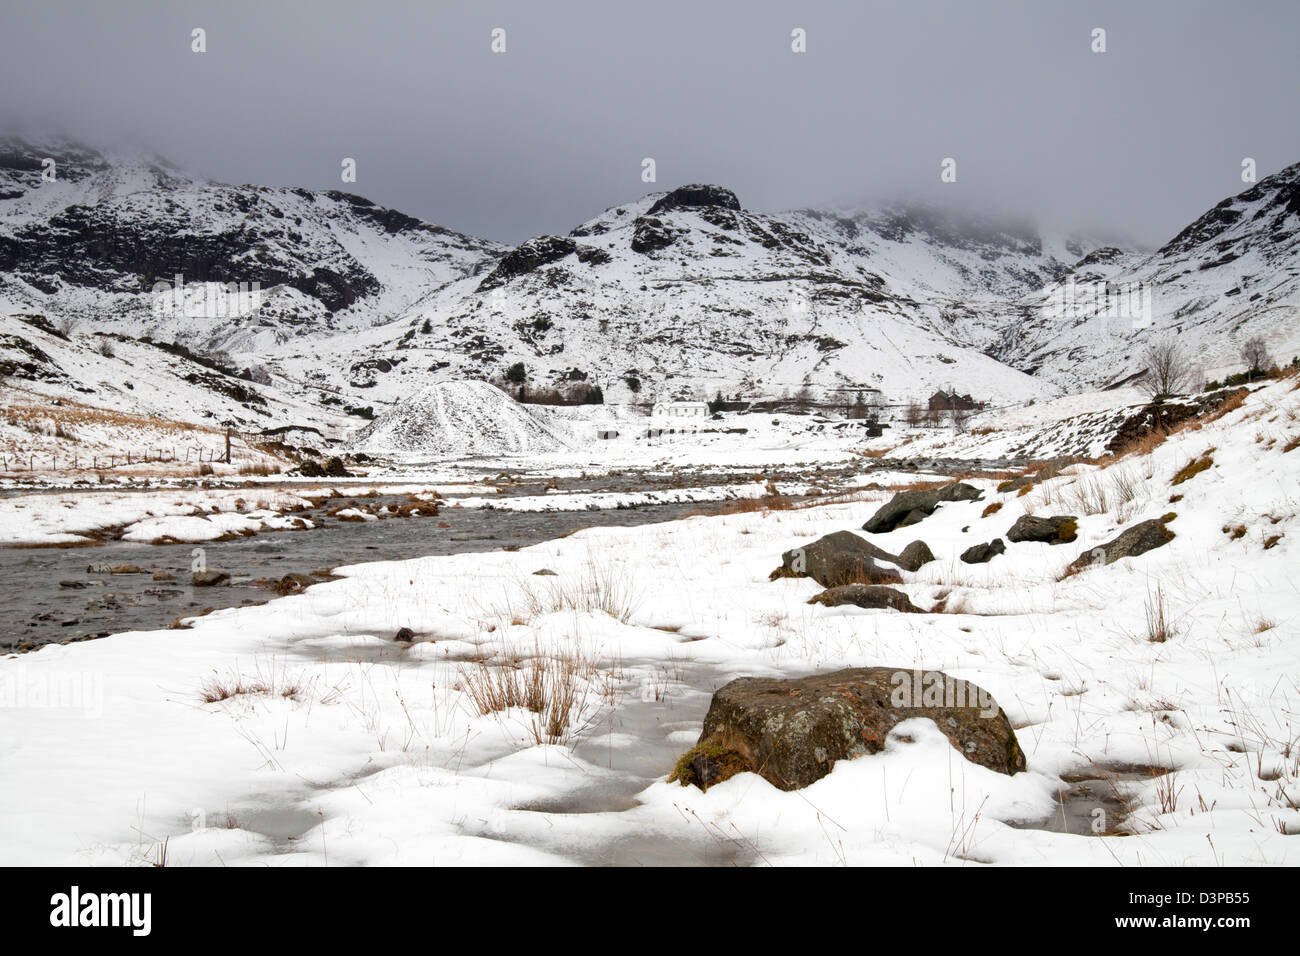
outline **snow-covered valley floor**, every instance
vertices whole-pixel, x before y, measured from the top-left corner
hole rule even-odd
[[[891,552],[920,537],[938,556],[901,585],[923,614],[807,604],[820,588],[808,578],[768,580],[783,552],[837,530],[858,530],[890,493],[864,488],[841,502],[791,510],[750,510],[630,528],[592,528],[524,549],[353,565],[298,595],[194,618],[189,629],[132,633],[0,659],[0,862],[11,864],[323,865],[390,864],[1292,864],[1300,862],[1300,592],[1296,582],[1300,401],[1294,377],[1270,384],[1221,417],[1180,431],[1152,449],[1103,465],[1077,465],[1020,493],[980,479],[981,501],[946,503],[918,525],[867,538]],[[750,772],[701,791],[666,781],[675,759],[695,743],[712,691],[736,676],[794,676],[849,666],[938,668],[990,690],[1015,727],[1029,770],[1009,777],[968,762],[929,721],[909,721],[878,755],[837,762],[832,772],[805,789],[785,793]],[[1018,543],[983,566],[958,561],[966,547],[998,537],[1023,513],[1078,515],[1078,540],[1065,545]],[[1164,547],[1067,577],[1067,564],[1140,520],[1164,517],[1176,537]],[[1049,822],[1063,815],[1098,824],[1064,833]],[[484,706],[515,693],[539,708]],[[1164,611],[1163,641],[1151,641],[1155,612]],[[1190,462],[1211,462],[1175,485]],[[48,520],[48,533],[76,533]]]

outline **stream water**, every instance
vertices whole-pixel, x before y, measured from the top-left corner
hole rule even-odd
[[[364,562],[522,547],[553,539],[583,527],[617,525],[629,526],[675,519],[711,507],[693,502],[577,512],[524,512],[471,508],[443,508],[440,515],[348,523],[326,518],[324,526],[304,531],[265,532],[252,537],[201,544],[207,568],[231,573],[231,587],[195,587],[191,583],[192,543],[161,545],[116,541],[80,548],[0,548],[0,598],[11,624],[0,635],[0,651],[26,650],[48,643],[68,643],[130,630],[164,628],[176,619],[204,610],[262,602],[276,596],[274,591],[252,582]],[[319,523],[326,510],[338,509],[342,502],[336,498],[301,516]],[[119,574],[99,573],[114,565],[136,565],[148,573]],[[403,503],[406,498],[362,498],[366,507]],[[154,581],[154,570],[170,572],[174,581]]]

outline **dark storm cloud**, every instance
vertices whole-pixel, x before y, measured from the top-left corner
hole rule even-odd
[[[449,227],[507,241],[568,229],[609,205],[686,182],[710,181],[733,187],[748,208],[763,210],[901,196],[1030,212],[1055,225],[1111,228],[1149,242],[1160,242],[1214,202],[1241,189],[1240,162],[1256,158],[1262,176],[1300,159],[1299,86],[1300,6],[1292,2],[938,3],[618,2],[190,2],[6,2],[0,16],[0,118],[57,125],[88,140],[134,138],[185,167],[224,181],[338,187],[341,158],[356,157],[359,181],[344,188]],[[942,158],[957,159],[958,183],[939,183]],[[658,184],[641,183],[642,157],[657,160]],[[507,53],[490,53],[490,31],[506,29]],[[190,31],[206,29],[207,53],[190,52]],[[807,32],[807,53],[791,53],[791,29]],[[1108,52],[1091,52],[1091,31],[1106,29]]]

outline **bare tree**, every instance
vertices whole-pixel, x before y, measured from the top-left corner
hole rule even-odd
[[[960,434],[967,431],[971,414],[971,411],[962,404],[959,403],[954,405],[950,412],[951,420],[955,431]]]
[[[1251,377],[1270,368],[1273,363],[1263,336],[1255,335],[1248,339],[1242,347],[1241,356],[1247,366],[1247,373]]]
[[[919,426],[923,420],[924,412],[920,403],[915,400],[911,400],[907,406],[904,415],[904,420],[909,426],[914,428]]]
[[[1155,400],[1183,392],[1190,377],[1191,369],[1186,355],[1176,340],[1169,338],[1149,345],[1141,356],[1144,375],[1142,386]]]
[[[880,392],[871,392],[867,398],[866,405],[866,419],[871,422],[875,423],[880,421],[883,409],[883,404]]]

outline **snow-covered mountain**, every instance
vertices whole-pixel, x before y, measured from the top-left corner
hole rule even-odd
[[[1062,241],[1051,246],[1032,233],[994,223],[961,221],[928,207],[894,207],[854,214],[806,210],[774,216],[745,211],[733,193],[719,186],[692,185],[613,207],[562,236],[537,236],[505,254],[489,273],[447,283],[384,328],[371,330],[367,345],[393,366],[375,379],[378,398],[403,394],[431,368],[456,377],[483,375],[520,361],[538,381],[553,381],[576,374],[593,376],[611,396],[626,397],[628,381],[669,396],[746,393],[774,395],[808,384],[820,390],[876,388],[892,397],[919,396],[948,385],[998,400],[1021,400],[1046,394],[1050,387],[984,354],[981,345],[997,338],[963,314],[971,300],[1022,296],[1067,271],[1086,246]],[[283,368],[293,368],[293,357],[285,354]],[[349,385],[340,373],[335,387]]]
[[[67,141],[10,140],[0,145],[0,293],[54,315],[95,323],[95,327],[185,342],[189,346],[259,355],[296,336],[346,332],[398,313],[427,291],[483,266],[504,251],[498,244],[445,230],[344,192],[217,184],[192,177],[155,158],[100,153]],[[199,309],[208,283],[235,283],[260,288],[255,310],[214,298]],[[190,289],[189,302],[155,292],[158,282]]]
[[[1160,249],[1148,255],[1126,254],[1114,249],[1097,250],[1085,258],[1054,289],[1030,295],[1017,305],[1018,320],[1004,326],[1001,345],[991,350],[999,359],[1070,391],[1081,383],[1100,387],[1127,380],[1140,370],[1140,353],[1149,342],[1173,335],[1187,352],[1191,363],[1210,378],[1242,366],[1241,347],[1253,335],[1264,338],[1274,359],[1285,363],[1300,353],[1300,166],[1299,162],[1223,201],[1194,221]],[[1064,314],[1049,303],[1073,279],[1078,310]],[[1090,303],[1085,292],[1108,283],[1113,295]]]
[[[383,409],[440,381],[494,377],[522,362],[534,387],[580,378],[602,386],[607,400],[739,393],[771,396],[806,385],[829,396],[879,388],[888,401],[905,401],[947,386],[1001,403],[1112,384],[1131,375],[1144,342],[1174,331],[1209,373],[1234,364],[1244,338],[1262,333],[1283,362],[1299,351],[1300,166],[1293,166],[1213,208],[1155,253],[1117,247],[1095,238],[1044,235],[1023,224],[960,216],[933,206],[889,204],[866,209],[805,209],[772,215],[746,211],[736,195],[722,186],[688,185],[613,206],[562,236],[538,236],[513,248],[442,229],[344,192],[211,184],[153,158],[97,152],[65,141],[8,141],[0,145],[0,298],[5,312],[43,315],[73,349],[97,350],[102,332],[229,353],[229,366],[253,370],[299,404],[335,416],[346,407]],[[1081,292],[1106,285],[1149,294],[1150,309],[1136,320],[1078,302]],[[18,381],[33,375],[16,357],[7,372]],[[21,340],[30,323],[19,323],[6,336]],[[179,274],[184,293],[167,289]]]

